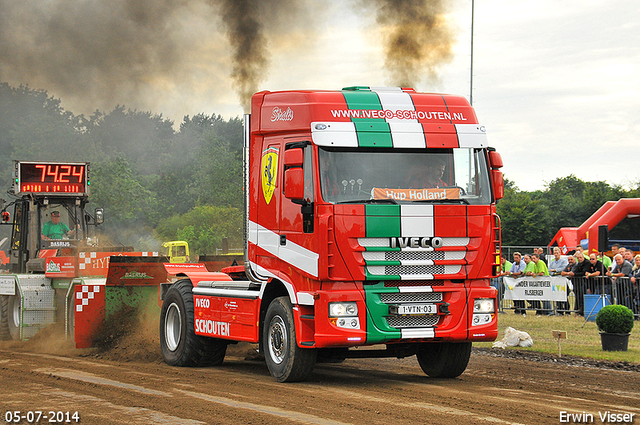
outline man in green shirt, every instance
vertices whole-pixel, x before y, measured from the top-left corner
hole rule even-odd
[[[534,269],[533,271],[535,276],[549,276],[549,272],[547,267],[544,261],[540,261],[540,259],[539,254],[532,254],[531,259],[534,264]]]
[[[535,266],[535,262],[534,264],[531,259],[533,257],[529,254],[525,254],[523,257],[523,261],[525,262],[526,266],[523,272],[523,275],[528,276],[535,276],[534,270]]]
[[[531,261],[534,265],[533,270],[533,276],[549,276],[548,268],[544,261],[541,260],[538,253],[534,253],[531,257]],[[542,302],[538,301],[537,302],[539,308],[536,314],[540,315],[544,312],[549,315],[553,315],[553,313],[550,301],[547,300]]]
[[[532,260],[532,256],[535,254],[525,254],[523,257],[523,261],[525,262],[526,266],[523,272],[523,276],[535,276],[535,264]],[[536,315],[540,310],[541,306],[539,301],[535,300],[529,300],[528,302],[532,308],[536,309]]]
[[[501,264],[500,269],[500,273],[498,278],[492,279],[491,284],[493,286],[498,290],[498,305],[501,307],[498,309],[499,313],[504,313],[502,310],[502,303],[504,296],[504,284],[502,280],[502,276],[506,276],[510,275],[510,271],[512,267],[512,263],[508,261],[504,252],[501,255],[500,260]]]
[[[508,275],[512,267],[512,263],[511,262],[507,260],[507,257],[505,253],[501,253],[501,275]]]
[[[42,237],[44,240],[57,239],[62,239],[65,234],[66,234],[72,237],[76,230],[71,230],[66,224],[60,222],[60,211],[53,211],[51,214],[51,221],[47,222],[43,225],[42,232]]]

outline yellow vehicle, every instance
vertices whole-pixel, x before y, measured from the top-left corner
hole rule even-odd
[[[189,262],[189,247],[187,241],[170,241],[162,244],[162,255],[168,256],[171,263],[184,263]]]

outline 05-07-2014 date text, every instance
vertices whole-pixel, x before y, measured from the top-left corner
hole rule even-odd
[[[42,411],[34,410],[32,411],[5,411],[4,418],[5,423],[28,423],[32,424],[43,423],[52,423],[56,424],[69,423],[80,423],[80,416],[78,412],[62,411]]]

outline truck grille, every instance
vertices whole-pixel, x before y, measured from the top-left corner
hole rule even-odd
[[[440,316],[434,315],[428,316],[394,316],[386,317],[388,324],[392,327],[401,329],[406,328],[415,328],[432,327],[438,324]]]
[[[441,302],[443,299],[443,293],[439,292],[424,292],[422,293],[381,293],[380,298],[382,302],[387,304],[400,303],[422,303],[429,302],[427,303]]]
[[[465,256],[465,251],[384,251],[372,252],[368,251],[363,253],[363,258],[367,261],[430,261],[453,260],[463,260]]]
[[[391,275],[408,276],[417,275],[421,276],[430,275],[456,274],[459,273],[462,267],[461,265],[401,265],[379,266],[371,266],[367,265],[367,271],[372,275],[384,275],[386,276]]]
[[[365,263],[365,268],[368,280],[384,280],[385,276],[402,280],[432,280],[446,276],[461,278],[460,274],[467,262],[467,247],[470,242],[470,238],[442,238],[442,249],[435,249],[431,247],[419,248],[405,248],[399,249],[391,247],[389,238],[358,238],[358,244],[366,249],[361,255]]]
[[[366,247],[390,247],[388,238],[358,238],[358,242],[361,246]],[[457,238],[442,238],[442,247],[465,247],[470,243],[470,238],[466,237],[461,237]]]
[[[416,286],[444,286],[444,280],[401,280],[403,281],[397,280],[388,280],[384,282],[384,287],[395,287]]]
[[[414,303],[437,303],[443,301],[443,292],[395,292],[393,293],[380,293],[380,301],[385,304]],[[435,327],[441,318],[437,315],[411,315],[409,316],[390,316],[384,317],[388,325],[397,329]]]

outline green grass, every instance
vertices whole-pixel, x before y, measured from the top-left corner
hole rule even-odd
[[[640,363],[640,322],[636,321],[629,340],[628,351],[624,352],[615,352],[603,351],[601,347],[600,334],[594,321],[585,321],[583,317],[575,316],[538,316],[528,313],[526,317],[515,315],[512,311],[506,310],[506,314],[498,314],[498,341],[504,337],[505,329],[509,326],[517,330],[529,333],[533,340],[533,346],[528,348],[522,347],[510,347],[510,349],[533,351],[558,354],[558,341],[552,335],[552,330],[567,331],[567,339],[561,340],[562,355],[573,355],[601,360],[620,361],[626,361],[632,363]],[[492,343],[473,343],[478,347],[491,347]]]

